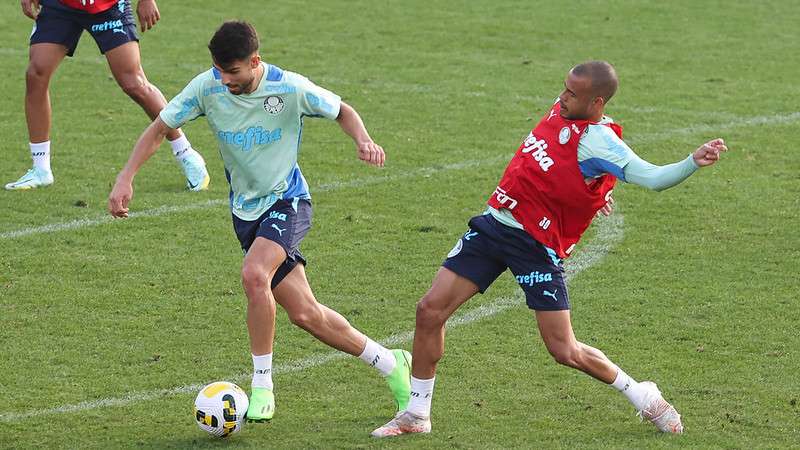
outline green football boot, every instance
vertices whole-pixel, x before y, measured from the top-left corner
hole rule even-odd
[[[386,378],[387,382],[395,400],[397,411],[401,411],[405,410],[408,404],[410,395],[410,385],[411,365],[412,355],[407,351],[393,348],[392,352],[396,360],[396,365],[392,372]]]
[[[247,422],[266,422],[272,419],[275,409],[275,402],[272,390],[265,388],[259,388],[252,388],[252,392],[249,401],[249,406],[246,415]]]

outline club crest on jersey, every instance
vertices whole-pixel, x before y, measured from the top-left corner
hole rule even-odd
[[[277,96],[268,96],[265,100],[263,105],[266,112],[272,115],[276,115],[282,112],[284,108],[284,101],[281,97]]]
[[[559,137],[559,143],[563,145],[567,143],[571,137],[571,133],[570,128],[565,126],[560,130]]]
[[[526,154],[530,153],[534,160],[539,163],[540,168],[545,172],[555,163],[549,156],[547,152],[548,145],[544,139],[539,139],[531,132],[524,142],[522,152]]]

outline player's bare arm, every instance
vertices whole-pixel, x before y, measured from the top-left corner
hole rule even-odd
[[[359,114],[350,106],[342,101],[339,114],[336,119],[343,131],[353,139],[356,144],[359,159],[368,164],[380,167],[384,167],[385,155],[383,148],[372,140],[367,131]]]
[[[155,152],[171,129],[158,116],[142,134],[135,145],[131,155],[125,166],[118,175],[114,186],[108,200],[108,209],[112,216],[120,218],[128,217],[128,205],[133,195],[133,179],[140,168]]]
[[[23,13],[28,17],[34,20],[36,20],[38,16],[40,9],[40,4],[39,0],[21,0],[21,5]]]
[[[144,32],[154,27],[156,23],[160,20],[160,14],[155,0],[139,0],[137,7],[137,14],[139,21],[141,31]]]

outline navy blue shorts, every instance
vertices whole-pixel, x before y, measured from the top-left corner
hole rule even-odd
[[[83,30],[89,31],[102,54],[126,43],[139,40],[131,8],[130,0],[120,0],[117,5],[101,13],[91,14],[64,6],[54,0],[42,0],[42,7],[34,26],[30,39],[30,44],[47,43],[61,44],[66,47],[68,56],[73,56]]]
[[[245,221],[232,214],[234,230],[245,254],[257,237],[262,237],[278,244],[285,250],[287,255],[286,259],[273,276],[271,286],[273,290],[285,276],[299,263],[306,265],[306,261],[299,249],[300,243],[311,227],[312,209],[310,201],[303,199],[284,199],[279,200],[255,221]]]
[[[562,262],[555,254],[522,230],[509,227],[496,220],[493,216],[488,214],[474,217],[469,222],[469,231],[459,240],[442,265],[448,269],[476,284],[482,294],[508,267],[525,294],[528,307],[534,310],[565,310],[570,309]]]

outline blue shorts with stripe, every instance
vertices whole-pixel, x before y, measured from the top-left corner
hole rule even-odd
[[[285,260],[273,276],[271,287],[277,286],[291,271],[298,263],[306,265],[306,261],[299,249],[300,243],[311,227],[312,213],[310,200],[294,198],[295,199],[281,199],[274,204],[257,219],[253,221],[245,221],[232,214],[234,230],[245,254],[258,236],[277,243],[285,250],[287,256]]]
[[[474,217],[469,221],[470,229],[461,237],[442,264],[446,268],[475,283],[482,294],[507,268],[511,271],[517,283],[525,293],[527,306],[534,310],[565,310],[570,309],[562,262],[552,250],[548,249],[524,231],[504,225],[488,214]]]
[[[116,6],[97,14],[92,14],[62,5],[56,0],[41,0],[42,8],[37,18],[30,39],[30,44],[47,43],[61,44],[66,47],[68,56],[73,56],[81,35],[84,30],[88,31],[94,39],[101,53],[105,53],[128,42],[139,40],[131,8],[131,0],[120,0]]]

